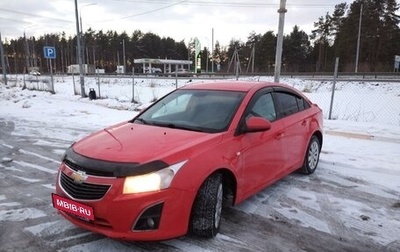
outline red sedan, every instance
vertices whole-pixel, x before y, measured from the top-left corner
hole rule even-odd
[[[57,176],[56,193],[52,195],[53,205],[67,219],[79,227],[114,238],[132,240],[161,240],[181,236],[190,233],[205,237],[214,237],[220,229],[222,206],[226,204],[235,205],[294,171],[310,174],[316,170],[323,140],[322,129],[323,118],[321,109],[298,91],[288,86],[275,83],[229,81],[187,85],[166,95],[131,120],[101,130],[73,144],[65,153]]]

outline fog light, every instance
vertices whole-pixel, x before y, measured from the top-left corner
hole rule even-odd
[[[163,206],[164,203],[159,203],[159,204],[151,206],[144,211],[134,224],[133,229],[133,230],[137,231],[154,230],[158,229],[160,223]]]
[[[155,223],[153,219],[151,218],[147,218],[147,224],[150,229],[153,229],[155,225]]]

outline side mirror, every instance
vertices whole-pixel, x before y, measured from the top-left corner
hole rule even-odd
[[[249,118],[248,118],[245,125],[246,125],[245,133],[246,132],[257,132],[266,131],[270,129],[271,127],[271,122],[264,118],[260,117],[251,117]]]

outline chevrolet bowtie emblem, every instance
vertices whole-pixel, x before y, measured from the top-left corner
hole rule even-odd
[[[74,182],[79,184],[85,181],[88,177],[84,171],[74,171],[71,176],[71,177],[74,181]]]

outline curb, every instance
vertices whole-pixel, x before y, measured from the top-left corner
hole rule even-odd
[[[381,141],[388,142],[396,143],[400,144],[400,139],[397,139],[388,137],[376,136],[367,134],[357,133],[345,132],[326,130],[328,131],[324,131],[324,133],[329,135],[340,136],[358,139],[369,140]]]

